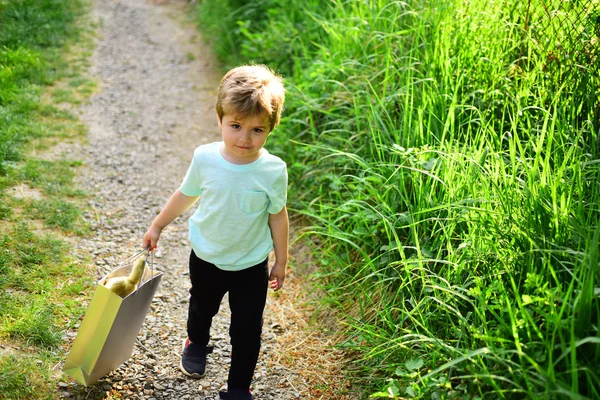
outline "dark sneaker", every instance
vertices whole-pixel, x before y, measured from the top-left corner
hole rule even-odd
[[[233,389],[226,392],[219,392],[220,399],[223,400],[254,400],[253,396],[249,390]]]
[[[205,375],[206,367],[206,360],[207,354],[212,353],[213,347],[201,346],[193,343],[187,338],[183,344],[183,353],[180,364],[180,369],[186,376],[197,379],[202,377]]]

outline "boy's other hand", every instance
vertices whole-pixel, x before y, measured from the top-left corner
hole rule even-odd
[[[269,277],[269,287],[275,291],[277,291],[282,288],[285,278],[286,271],[285,270],[285,265],[275,263],[271,270]]]
[[[157,247],[157,243],[160,237],[161,231],[163,230],[153,225],[152,225],[144,235],[143,238],[143,248],[150,248],[150,251],[154,251]]]

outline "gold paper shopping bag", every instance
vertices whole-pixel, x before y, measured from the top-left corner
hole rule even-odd
[[[131,357],[135,340],[141,328],[150,305],[162,277],[162,273],[154,273],[149,268],[145,268],[140,283],[135,291],[123,299],[99,283],[67,357],[63,371],[82,384],[87,386],[118,367]],[[124,276],[129,274],[130,267],[124,266],[113,270],[107,277]]]

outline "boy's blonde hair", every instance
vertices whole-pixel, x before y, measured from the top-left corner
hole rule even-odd
[[[244,65],[230,70],[222,79],[219,86],[216,109],[220,121],[225,114],[246,116],[265,115],[269,117],[271,132],[279,123],[285,97],[285,91],[281,77],[277,75],[269,68],[263,65]]]

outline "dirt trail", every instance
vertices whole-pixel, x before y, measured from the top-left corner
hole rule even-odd
[[[86,163],[80,178],[80,185],[93,194],[90,204],[92,211],[86,216],[94,232],[92,239],[77,241],[76,252],[83,258],[88,257],[97,265],[97,278],[140,249],[142,234],[184,176],[195,146],[219,139],[214,109],[215,90],[221,73],[194,25],[185,19],[187,0],[173,0],[159,5],[137,0],[96,0],[92,16],[99,22],[97,46],[93,56],[91,74],[99,83],[99,91],[80,112],[80,119],[89,126],[88,143],[70,155],[81,155]],[[210,355],[207,375],[201,380],[186,379],[178,370],[182,340],[185,336],[189,282],[187,263],[189,253],[186,218],[189,213],[171,224],[163,233],[155,261],[158,268],[164,275],[130,361],[88,389],[73,383],[59,385],[62,398],[216,399],[218,391],[225,386],[230,357],[228,330],[228,307],[224,303],[213,325],[211,344],[215,346],[215,353]],[[257,399],[321,398],[309,394],[309,384],[295,369],[278,362],[287,353],[284,347],[295,341],[291,331],[302,337],[304,328],[297,316],[285,317],[292,305],[289,292],[278,297],[288,300],[281,304],[271,295],[266,313],[263,346],[252,389]],[[293,283],[293,273],[287,282]],[[288,338],[280,343],[280,336]]]

